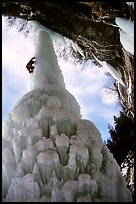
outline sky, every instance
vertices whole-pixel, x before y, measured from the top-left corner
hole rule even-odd
[[[120,107],[118,101],[117,95],[109,92],[105,87],[110,87],[114,81],[112,77],[106,75],[104,70],[94,65],[90,60],[83,70],[83,66],[69,61],[67,62],[59,58],[59,65],[62,72],[67,90],[75,97],[81,108],[81,112],[82,118],[92,121],[100,131],[103,141],[106,141],[110,136],[108,129],[108,124],[114,125],[114,115],[117,116],[119,115]],[[4,125],[6,118],[8,113],[12,111],[18,100],[26,93],[30,91],[30,75],[26,68],[26,65],[30,59],[34,56],[34,47],[33,40],[29,37],[25,38],[24,34],[17,31],[16,26],[11,27],[7,28],[5,21],[5,18],[2,18],[2,125]]]

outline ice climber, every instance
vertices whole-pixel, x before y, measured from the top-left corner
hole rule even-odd
[[[34,68],[33,64],[35,63],[34,59],[36,58],[34,57],[32,58],[31,59],[27,64],[26,67],[30,74],[33,73]]]

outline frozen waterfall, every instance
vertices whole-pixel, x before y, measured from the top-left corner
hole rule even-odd
[[[80,108],[75,98],[66,90],[62,75],[58,65],[57,58],[54,51],[51,37],[49,32],[42,27],[37,33],[37,42],[35,52],[36,61],[34,73],[31,75],[32,85],[32,90],[21,98],[8,116],[4,127],[2,141],[2,192],[3,202],[91,202],[131,202],[131,193],[126,187],[125,181],[113,156],[103,142],[100,133],[93,123],[87,120],[81,119]]]

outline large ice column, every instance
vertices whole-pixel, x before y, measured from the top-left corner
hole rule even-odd
[[[33,84],[33,90],[26,94],[21,98],[8,116],[3,133],[2,146],[2,194],[3,202],[131,202],[131,193],[126,187],[125,181],[113,156],[103,142],[100,133],[93,123],[89,121],[81,119],[80,108],[76,100],[65,88],[63,79],[57,63],[49,33],[46,33],[45,30],[40,30],[38,34],[38,38],[36,50],[36,67],[32,76]]]
[[[36,56],[35,70],[33,74],[32,75],[32,89],[45,86],[49,84],[65,87],[63,77],[59,68],[59,67],[56,55],[54,50],[52,41],[51,36],[48,31],[39,26],[37,29],[38,29],[37,36],[37,40],[35,48],[35,58]]]

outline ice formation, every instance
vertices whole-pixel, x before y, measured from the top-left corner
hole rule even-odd
[[[134,2],[127,2],[126,1],[127,5],[132,6],[133,10],[134,8]]]
[[[83,50],[82,50],[80,46],[79,48],[79,45],[75,42],[74,42],[71,40],[70,40],[73,48],[75,52],[79,52],[80,54],[83,58],[84,60],[85,56]]]
[[[82,119],[80,113],[80,107],[74,97],[66,90],[62,75],[58,65],[57,58],[54,52],[50,33],[42,28],[37,33],[38,38],[35,53],[36,61],[34,74],[32,72],[32,90],[21,98],[8,116],[5,125],[3,133],[2,146],[3,151],[2,154],[2,192],[3,202],[79,202],[131,202],[131,193],[126,187],[125,181],[115,160],[102,140],[99,131],[92,122]]]
[[[101,61],[97,59],[95,55],[93,54],[94,57],[97,61],[105,70],[111,74],[112,77],[113,75],[114,79],[115,79],[121,84],[125,87],[125,83],[123,82],[122,75],[120,71],[115,69],[115,68],[105,61]]]
[[[119,29],[120,37],[120,41],[125,50],[132,54],[133,56],[134,54],[134,21],[125,19],[125,18],[116,17],[116,19],[115,20],[117,25],[119,26],[120,30]]]

